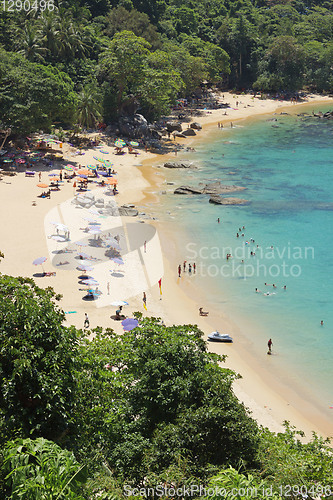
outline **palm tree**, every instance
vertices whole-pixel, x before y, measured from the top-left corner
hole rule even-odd
[[[94,93],[92,89],[88,88],[84,88],[79,95],[79,99],[77,111],[77,119],[80,126],[87,128],[91,128],[95,126],[97,121],[102,117],[100,110],[101,107],[98,101],[98,96]]]
[[[59,56],[62,60],[67,59],[71,60],[75,58],[75,57],[84,58],[89,51],[89,45],[91,45],[89,36],[86,32],[82,26],[77,25],[70,20],[65,18],[61,18],[57,35],[58,51]]]
[[[48,52],[51,57],[54,58],[57,56],[57,52],[58,46],[57,42],[58,28],[58,24],[59,20],[56,12],[46,12],[46,10],[40,18],[39,23],[39,32],[43,45]]]
[[[41,63],[45,61],[44,57],[46,53],[46,48],[42,47],[42,43],[41,38],[34,27],[30,23],[26,23],[23,29],[19,29],[17,33],[17,52],[25,56],[28,60]]]

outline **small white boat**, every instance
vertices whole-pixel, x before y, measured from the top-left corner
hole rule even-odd
[[[227,334],[222,334],[216,330],[208,335],[208,340],[218,342],[225,342],[229,343],[233,342],[233,339]]]

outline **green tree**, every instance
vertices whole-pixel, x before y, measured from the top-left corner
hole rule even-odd
[[[7,474],[5,479],[8,486],[6,498],[33,500],[53,500],[62,499],[85,500],[83,484],[86,480],[86,468],[79,464],[72,453],[62,449],[53,442],[39,437],[35,440],[27,439],[18,439],[8,442],[4,451],[3,473]]]
[[[24,55],[29,61],[36,62],[43,62],[45,61],[44,57],[47,52],[45,48],[41,46],[41,39],[36,28],[31,25],[31,23],[26,23],[23,29],[18,30],[17,35],[17,45],[18,53]]]
[[[160,51],[155,51],[149,55],[147,62],[147,67],[145,71],[145,80],[140,89],[140,98],[142,111],[149,118],[157,118],[163,114],[167,114],[170,110],[171,105],[175,104],[178,93],[184,85],[179,73],[173,66],[171,58],[166,52]]]
[[[49,130],[53,121],[59,121],[68,124],[72,123],[76,108],[77,98],[73,90],[73,83],[67,75],[52,67],[30,62],[18,54],[7,53],[0,49],[0,103],[2,111],[2,121],[6,127],[11,127],[15,133],[29,133],[40,129]]]
[[[304,50],[293,37],[285,36],[282,36],[275,38],[267,53],[271,73],[275,73],[281,80],[282,88],[288,90],[295,90],[301,88],[303,80],[304,56]]]
[[[208,77],[211,82],[216,83],[223,79],[223,76],[230,73],[229,56],[224,50],[217,45],[210,42],[206,42],[197,37],[182,35],[181,40],[182,40],[182,44],[191,55],[197,57],[201,57],[205,64]]]
[[[95,126],[98,120],[100,120],[102,116],[101,114],[100,95],[95,92],[91,87],[85,87],[79,94],[78,99],[77,116],[78,124],[85,128],[91,128]]]
[[[68,431],[71,420],[71,413],[75,398],[75,382],[73,378],[74,356],[78,339],[75,329],[61,326],[65,317],[54,301],[59,298],[50,288],[44,290],[38,287],[32,279],[16,278],[3,275],[0,278],[0,373],[1,380],[0,399],[0,414],[5,423],[5,434],[9,437],[18,432],[23,436],[42,436],[50,438],[59,438],[61,434]]]
[[[304,486],[303,491],[307,490],[309,495],[313,497],[320,496],[326,493],[319,488],[327,486],[326,494],[332,495],[328,490],[333,490],[333,478],[332,449],[329,444],[330,440],[321,438],[314,433],[311,440],[306,443],[302,443],[300,439],[305,436],[302,431],[298,431],[287,422],[285,422],[285,432],[276,435],[272,433],[267,429],[262,429],[258,452],[258,456],[260,464],[261,476],[269,481],[272,486],[274,491],[279,491],[279,487],[289,485],[293,485]]]
[[[116,89],[117,99],[117,110],[120,111],[122,102],[128,95],[132,93],[136,94],[138,88],[144,80],[145,71],[150,44],[144,39],[135,35],[129,31],[124,31],[116,33],[109,45],[108,49],[101,54],[100,63],[100,69],[101,73],[111,84]]]
[[[220,465],[237,464],[240,459],[249,464],[255,462],[258,434],[256,423],[248,416],[244,407],[233,394],[231,387],[236,375],[229,370],[220,368],[218,364],[224,358],[208,353],[201,331],[194,325],[165,327],[156,319],[142,319],[140,328],[124,334],[121,339],[111,332],[98,333],[91,342],[87,341],[82,345],[81,357],[84,362],[83,369],[85,377],[78,376],[78,403],[75,416],[78,425],[80,440],[76,445],[77,449],[100,450],[106,461],[118,477],[130,479],[138,485],[147,474],[156,474],[177,466],[180,456],[188,457],[187,476],[206,477],[208,463],[210,470],[217,470]]]
[[[147,14],[140,12],[133,8],[130,12],[120,5],[110,11],[106,19],[107,23],[105,30],[106,35],[111,38],[117,33],[125,30],[133,32],[136,36],[141,37],[148,41],[154,49],[159,48],[161,44],[159,35],[155,26],[150,22]]]

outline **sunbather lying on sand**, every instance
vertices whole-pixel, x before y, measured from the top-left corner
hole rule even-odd
[[[199,310],[199,315],[202,316],[208,316],[209,312],[204,312],[202,307],[200,307]]]

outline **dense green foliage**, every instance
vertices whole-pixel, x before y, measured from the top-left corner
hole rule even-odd
[[[73,392],[75,385],[73,374],[74,353],[76,348],[77,338],[74,329],[63,328],[64,313],[53,303],[58,298],[51,289],[39,289],[32,279],[13,278],[2,275],[0,289],[0,371],[1,385],[0,392],[1,438],[2,442],[18,434],[25,436],[42,436],[53,439],[68,431],[73,403]]]
[[[197,487],[204,486],[225,488],[229,495],[216,494],[214,500],[229,498],[245,499],[248,495],[230,493],[233,488],[257,488],[256,498],[281,498],[280,486],[291,484],[312,488],[318,493],[320,486],[333,486],[332,452],[323,440],[316,437],[308,444],[301,443],[295,430],[286,425],[286,432],[276,435],[260,428],[233,394],[232,383],[238,375],[220,366],[224,358],[209,353],[201,331],[194,325],[166,327],[156,318],[143,318],[138,314],[141,326],[118,337],[112,330],[95,329],[93,340],[88,340],[88,334],[71,327],[62,326],[64,314],[55,302],[61,298],[50,289],[42,290],[29,279],[0,276],[0,368],[1,372],[0,423],[0,497],[4,499],[121,499],[131,487]]]
[[[86,481],[85,466],[80,466],[71,452],[62,449],[52,441],[48,441],[42,438],[38,438],[34,440],[20,438],[7,444],[4,453],[3,472],[7,474],[5,479],[13,498],[29,500],[37,500],[63,498],[75,500],[84,500],[85,497],[81,495],[82,489],[80,485]]]
[[[0,103],[5,112],[1,119],[4,126],[11,126],[15,131],[24,132],[41,128],[49,129],[51,121],[57,121],[69,126],[75,121],[88,128],[100,120],[109,121],[122,113],[130,102],[137,102],[140,111],[146,114],[148,118],[155,118],[168,111],[178,96],[190,96],[203,80],[237,89],[253,89],[265,91],[295,91],[303,88],[328,92],[333,91],[333,2],[328,0],[103,0],[58,1],[53,11],[8,12],[0,6],[0,45],[7,54],[1,51],[0,92]],[[24,89],[23,94],[14,90],[16,86]],[[18,54],[31,63],[18,58]]]

